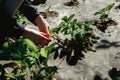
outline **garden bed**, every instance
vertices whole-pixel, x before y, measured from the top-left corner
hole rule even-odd
[[[70,6],[64,5],[70,1],[68,0],[47,0],[46,4],[44,5],[42,5],[36,6],[40,12],[45,12],[47,14],[46,12],[51,12],[56,13],[45,17],[45,18],[51,26],[50,29],[54,28],[58,26],[62,20],[61,19],[65,16],[69,16],[73,14],[74,14],[74,19],[76,19],[80,22],[83,23],[87,21],[96,20],[96,25],[90,25],[90,28],[92,28],[95,34],[99,36],[100,38],[100,40],[98,40],[97,44],[94,45],[92,49],[94,50],[90,51],[92,50],[84,51],[81,52],[84,54],[81,59],[72,58],[75,59],[70,61],[71,57],[69,59],[69,63],[66,61],[67,56],[63,57],[56,57],[55,59],[55,54],[51,54],[48,60],[48,65],[51,66],[57,66],[58,68],[58,73],[55,74],[56,79],[59,80],[112,80],[109,75],[108,72],[114,67],[120,70],[120,23],[120,13],[119,4],[120,4],[119,0],[105,0],[107,1],[101,0],[78,0],[79,4]],[[116,4],[112,7],[112,9],[108,11],[107,16],[109,16],[111,22],[110,25],[106,23],[109,23],[109,21],[105,22],[105,23],[103,22],[99,21],[100,18],[99,15],[94,15],[94,14],[110,4],[112,4],[112,3]],[[30,24],[26,27],[32,28],[38,30],[33,24]],[[99,29],[99,27],[105,26],[104,32]],[[73,62],[75,61],[76,64],[72,65],[68,65]],[[62,34],[62,38],[64,39],[64,37]],[[70,54],[73,56],[76,54]],[[4,63],[4,61],[1,61],[1,63]],[[104,24],[103,26],[102,23],[104,23]],[[59,53],[58,56],[60,56]]]

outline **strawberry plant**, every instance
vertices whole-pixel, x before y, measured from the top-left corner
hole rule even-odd
[[[102,31],[102,32],[106,32],[105,31],[109,25],[110,26],[117,25],[117,24],[113,19],[112,21],[112,17],[111,19],[108,14],[109,14],[110,10],[112,9],[115,4],[116,3],[111,3],[113,4],[110,4],[99,11],[94,14],[95,15],[99,15],[100,16],[99,20],[96,21],[94,25],[96,25],[98,29]]]
[[[82,59],[84,56],[83,51],[86,52],[89,50],[92,50],[93,45],[98,42],[96,41],[101,38],[97,36],[94,33],[93,29],[91,27],[90,29],[90,24],[91,26],[94,22],[94,20],[83,22],[78,22],[77,19],[73,19],[75,15],[74,14],[70,16],[69,17],[65,16],[62,18],[62,22],[58,25],[58,27],[53,28],[52,31],[54,40],[56,40],[56,45],[57,45],[55,49],[53,49],[53,52],[55,52],[54,59],[55,59],[59,56],[59,58],[62,58],[66,56],[66,60],[68,64],[73,65],[75,65],[77,63],[78,59]],[[59,55],[59,50],[60,50],[60,54]],[[59,36],[62,35],[62,37]]]
[[[57,67],[55,66],[48,66],[47,64],[48,58],[52,49],[53,48],[55,44],[54,43],[46,47],[42,48],[35,45],[34,44],[32,41],[26,38],[19,38],[19,39],[15,41],[11,40],[8,40],[10,41],[4,43],[3,45],[2,54],[1,52],[0,57],[9,56],[8,60],[10,60],[12,61],[3,65],[1,63],[0,70],[1,74],[0,79],[9,80],[52,80],[52,79],[54,75],[57,71]],[[8,70],[7,69],[7,68],[11,69],[10,71]]]
[[[25,27],[25,25],[26,27],[28,23],[29,25],[29,23],[24,15],[18,10],[15,15],[14,18],[14,19],[18,20],[16,21],[18,22],[23,26]]]
[[[108,73],[112,80],[120,80],[120,70],[116,70],[118,69],[114,67],[115,68],[110,69]]]

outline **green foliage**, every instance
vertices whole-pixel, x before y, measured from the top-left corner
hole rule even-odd
[[[23,79],[28,80],[24,77],[27,76],[32,80],[38,80],[40,77],[40,80],[44,80],[44,77],[39,73],[41,73],[45,70],[46,72],[43,74],[46,75],[46,80],[50,80],[57,71],[57,67],[53,66],[52,68],[52,66],[48,66],[47,64],[48,58],[50,54],[52,49],[55,45],[55,43],[50,44],[50,45],[43,48],[37,46],[30,40],[28,38],[22,37],[15,41],[11,40],[8,41],[3,44],[3,53],[0,53],[3,55],[0,55],[0,56],[7,55],[5,54],[9,55],[10,59],[14,61],[3,65],[1,65],[0,70],[1,68],[0,73],[1,71],[4,76],[2,76],[11,80],[12,79],[20,80]],[[9,68],[7,67],[12,68],[10,72],[8,72],[7,73],[6,68]],[[30,73],[30,75],[27,74]],[[1,76],[0,79],[2,79]],[[49,72],[50,71],[52,72]]]
[[[62,22],[58,25],[59,26],[52,29],[52,30],[54,41],[55,39],[57,44],[55,44],[59,46],[55,48],[58,48],[54,50],[55,54],[56,54],[55,56],[59,54],[57,49],[61,49],[60,55],[62,54],[63,56],[67,55],[68,56],[67,59],[68,64],[70,61],[70,59],[74,58],[73,59],[74,61],[76,57],[76,59],[82,59],[80,58],[85,56],[82,54],[82,50],[83,51],[87,52],[85,51],[92,49],[94,43],[95,45],[97,42],[100,38],[101,37],[96,36],[94,33],[93,29],[89,27],[93,24],[94,24],[95,21],[94,20],[82,22],[78,22],[77,19],[74,19],[75,14],[70,15],[69,17],[65,16],[62,18]],[[59,34],[63,34],[62,35],[65,39],[60,38]],[[74,53],[75,56],[72,56],[72,58],[71,58],[71,54]],[[69,38],[66,38],[66,36],[69,36]],[[76,60],[77,61],[73,63],[75,63],[78,61]]]
[[[56,43],[53,43],[47,47],[41,48],[41,51],[40,49],[41,56],[45,57],[46,59],[50,54],[52,49],[54,48],[55,44]]]
[[[18,22],[24,26],[24,27],[28,25],[29,23],[24,15],[18,10],[15,15],[14,17],[17,21]]]
[[[77,19],[72,19],[74,18],[74,14],[70,16],[69,17],[65,16],[62,18],[62,22],[58,25],[58,27],[52,29],[53,34],[56,36],[60,33],[62,33],[64,35],[70,35],[71,39],[73,38],[74,39],[79,41],[80,40],[84,40],[85,38],[96,39],[97,41],[98,37],[99,36],[95,36],[93,33],[93,29],[89,27],[91,26],[90,25],[94,24],[95,21],[94,20],[83,22],[78,22]]]
[[[117,68],[112,68],[111,71],[110,69],[108,73],[112,80],[120,80],[120,70],[117,70]]]
[[[99,11],[95,13],[95,15],[99,15],[99,19],[97,20],[96,21],[94,25],[97,26],[97,27],[100,31],[105,32],[105,30],[106,30],[108,26],[113,26],[119,24],[117,23],[113,20],[111,19],[113,18],[110,18],[108,13],[109,13],[112,8],[114,7],[115,3],[112,3],[110,4],[104,8]]]
[[[56,66],[50,67],[51,66],[47,66],[42,68],[41,69],[38,73],[37,77],[35,76],[33,80],[39,80],[37,79],[42,80],[52,80],[53,77],[56,72],[57,74],[57,67]]]
[[[5,74],[6,76],[7,77],[11,79],[20,79],[24,77],[27,73],[28,72],[23,72],[21,73],[16,74],[14,73]]]
[[[107,11],[111,10],[115,4],[116,3],[111,3],[113,4],[110,4],[104,8],[94,14],[96,15],[105,13]]]
[[[44,4],[40,3],[39,5],[40,7],[44,7],[48,5],[46,4]]]
[[[109,18],[108,17],[108,12],[112,9],[115,4],[116,3],[112,3],[110,4],[104,8],[94,14],[96,15],[100,15],[100,19],[111,19]]]

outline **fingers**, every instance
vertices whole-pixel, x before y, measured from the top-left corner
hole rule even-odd
[[[41,32],[39,32],[39,38],[36,39],[38,39],[37,41],[38,43],[36,44],[42,47],[47,46],[51,40],[49,37],[49,35],[45,33]]]
[[[44,40],[40,43],[42,43],[42,46],[46,46],[50,43],[48,42],[51,42],[51,39],[48,38],[43,35],[44,36]]]
[[[50,34],[45,33],[41,32],[42,35],[48,38],[50,37]]]
[[[48,45],[51,40],[49,39],[43,39],[45,40],[41,40],[41,42],[37,45],[43,47]]]
[[[50,35],[49,30],[48,24],[45,23],[45,24],[38,26],[40,32],[42,32],[46,34]]]
[[[40,33],[39,38],[36,39],[36,45],[43,47],[48,45],[51,40],[45,36],[41,34]]]
[[[25,28],[25,30],[23,34],[24,37],[27,37],[35,43],[35,45],[40,46],[47,46],[51,40],[49,38],[47,34],[36,31],[36,30]],[[44,34],[44,35],[43,36],[43,34]]]
[[[36,24],[40,31],[41,32],[45,33],[49,35],[50,35],[49,30],[50,26],[46,20],[40,15],[38,16],[37,16],[35,20],[35,24]]]

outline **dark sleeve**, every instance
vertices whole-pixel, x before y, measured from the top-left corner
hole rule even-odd
[[[23,27],[16,22],[16,20],[14,20],[3,8],[1,9],[0,10],[1,12],[2,10],[2,14],[0,14],[0,26],[1,24],[0,31],[0,43],[2,44],[5,40],[6,37],[13,37],[18,38],[20,35],[21,37],[24,31],[24,27]]]
[[[47,0],[32,0],[34,1],[28,0],[30,2],[34,5],[45,4]]]
[[[36,8],[27,0],[25,0],[22,4],[19,9],[26,17],[26,18],[34,24],[36,24],[34,22],[36,17],[40,14],[39,13],[37,10],[37,8]]]
[[[6,37],[13,37],[18,38],[16,37],[22,36],[22,35],[24,31],[24,27],[20,25],[15,21],[17,20],[15,20],[8,15],[4,14],[4,16],[3,14],[1,18],[0,16],[1,20],[0,25],[2,25],[2,27],[0,29],[0,38],[1,36]]]

